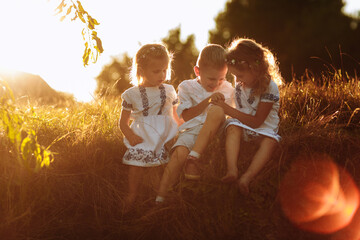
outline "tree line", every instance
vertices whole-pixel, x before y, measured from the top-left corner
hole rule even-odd
[[[266,46],[275,53],[285,81],[289,82],[296,78],[300,78],[305,72],[315,77],[327,74],[339,73],[345,75],[356,76],[360,67],[360,11],[357,16],[344,14],[343,10],[345,3],[341,0],[294,0],[290,1],[284,0],[229,0],[225,5],[224,10],[218,14],[215,20],[215,28],[209,31],[209,42],[226,46],[235,37],[243,37],[252,38]],[[193,68],[199,51],[196,47],[194,41],[194,35],[188,36],[184,42],[180,40],[181,30],[179,27],[169,31],[168,37],[161,39],[174,55],[173,72],[171,82],[175,87],[183,80],[194,77]],[[131,65],[131,58],[125,52],[121,58],[114,58],[112,62],[104,68],[97,78],[96,96],[119,96],[129,85],[129,69]]]

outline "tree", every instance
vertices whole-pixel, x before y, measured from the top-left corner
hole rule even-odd
[[[347,71],[353,71],[354,67],[359,63],[351,58],[360,60],[360,46],[358,43],[360,39],[360,19],[345,15],[342,11],[344,4],[342,0],[275,0],[271,1],[265,0],[231,0],[226,3],[225,10],[216,17],[216,28],[210,32],[210,41],[216,43],[223,44],[227,44],[236,36],[252,38],[270,48],[276,55],[280,63],[280,69],[287,81],[291,81],[294,74],[298,75],[304,72],[305,69],[311,69],[314,73],[318,73],[324,70],[324,62],[337,66],[341,66],[340,60],[348,62],[342,66],[348,66]],[[353,57],[348,58],[342,58],[349,54]]]
[[[112,62],[108,65],[104,67],[102,71],[96,78],[97,86],[95,92],[96,96],[101,97],[119,97],[121,93],[131,86],[129,72],[131,67],[132,61],[130,57],[125,53],[118,58],[114,58]]]
[[[180,26],[176,28],[171,30],[170,30],[168,36],[162,39],[162,40],[169,50],[171,52],[174,54],[174,61],[172,66],[173,70],[171,81],[175,88],[178,86],[181,81],[195,77],[194,75],[193,68],[196,63],[197,58],[198,54],[198,51],[195,45],[195,39],[194,35],[188,36],[185,42],[182,42],[180,38],[181,34]]]

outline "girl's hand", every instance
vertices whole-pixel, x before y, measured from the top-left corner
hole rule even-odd
[[[143,139],[139,136],[135,134],[132,134],[128,139],[129,142],[131,146],[134,146],[138,144],[143,142]]]
[[[217,93],[214,93],[210,96],[209,101],[211,103],[221,102],[225,101],[225,98],[223,94],[219,92],[215,92]]]
[[[221,107],[224,109],[225,105],[228,105],[223,101],[216,101],[212,102],[213,104]]]

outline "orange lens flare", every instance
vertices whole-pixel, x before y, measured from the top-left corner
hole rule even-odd
[[[319,155],[308,160],[300,159],[294,162],[282,181],[279,192],[282,209],[287,218],[302,230],[327,234],[335,232],[346,227],[352,220],[359,206],[359,190],[349,174],[345,169],[340,169],[332,160],[328,155]]]

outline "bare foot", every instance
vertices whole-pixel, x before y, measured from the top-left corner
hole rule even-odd
[[[244,175],[242,175],[237,182],[239,190],[242,195],[247,196],[249,195],[249,186],[251,179]]]
[[[238,171],[236,170],[232,170],[234,171],[228,171],[225,176],[221,179],[222,182],[227,183],[231,183],[237,180],[238,176]]]

